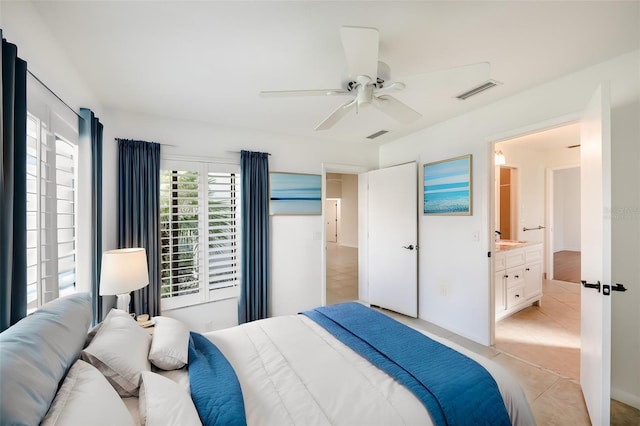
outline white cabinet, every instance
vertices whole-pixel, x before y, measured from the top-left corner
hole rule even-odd
[[[521,246],[514,246],[504,250],[499,250],[495,253],[494,262],[495,309],[496,319],[501,319],[508,316],[533,304],[539,304],[542,296],[542,243],[525,243]]]

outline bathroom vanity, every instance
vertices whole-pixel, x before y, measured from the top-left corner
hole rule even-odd
[[[496,243],[496,250],[494,256],[495,312],[496,320],[507,317],[533,304],[539,305],[542,297],[542,272],[543,250],[541,242],[511,241],[502,240]]]

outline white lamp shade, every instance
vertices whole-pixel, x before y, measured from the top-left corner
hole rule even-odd
[[[149,284],[149,280],[146,250],[143,248],[128,248],[108,251],[103,253],[101,271],[101,277],[99,295],[114,295],[127,294],[134,290],[140,289]]]

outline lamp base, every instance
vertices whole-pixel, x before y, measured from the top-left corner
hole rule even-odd
[[[129,309],[130,301],[131,298],[130,293],[126,293],[122,294],[118,294],[117,297],[117,309],[122,310],[123,310],[128,313],[129,313]]]

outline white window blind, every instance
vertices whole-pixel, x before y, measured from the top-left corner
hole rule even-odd
[[[227,165],[219,165],[199,162],[163,160],[161,171],[160,200],[162,304],[165,309],[216,300],[220,290],[237,287],[239,283],[239,211],[238,206],[239,194],[238,173]]]
[[[200,292],[201,282],[200,253],[200,236],[202,232],[200,221],[203,210],[200,193],[200,177],[198,171],[180,170],[161,170],[160,198],[161,254],[161,293],[163,298],[181,296]]]
[[[239,224],[237,196],[238,191],[237,174],[231,173],[221,173],[209,172],[207,177],[208,181],[208,260],[209,278],[208,282],[210,290],[239,285],[239,253],[238,228]]]
[[[77,144],[53,133],[46,122],[29,113],[27,119],[27,311],[31,312],[46,302],[75,291],[76,275],[76,202]]]

